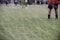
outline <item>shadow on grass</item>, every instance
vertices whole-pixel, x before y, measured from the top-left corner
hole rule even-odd
[[[60,40],[60,32],[58,32],[56,36],[56,40]]]
[[[7,38],[5,36],[0,34],[0,40],[7,40]]]
[[[0,26],[0,40],[7,40],[7,39],[4,34],[4,30],[1,24]]]

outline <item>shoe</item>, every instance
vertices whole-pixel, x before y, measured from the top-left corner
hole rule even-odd
[[[58,19],[58,15],[56,15],[56,19]]]
[[[50,19],[50,15],[48,15],[48,19]]]

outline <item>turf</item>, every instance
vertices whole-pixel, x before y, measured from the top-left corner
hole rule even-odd
[[[60,34],[60,4],[58,9],[59,17],[57,21],[55,18],[54,10],[52,10],[51,19],[47,19],[48,12],[48,8],[47,7],[49,6],[45,5],[31,5],[25,8],[20,8],[22,7],[18,5],[16,6],[12,5],[14,6],[10,5],[6,6],[2,5],[0,7],[0,40],[59,40],[60,36],[59,38]]]

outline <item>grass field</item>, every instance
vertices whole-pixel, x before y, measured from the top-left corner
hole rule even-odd
[[[55,20],[55,17],[54,10],[52,10],[51,19],[49,19],[51,20],[47,19],[48,12],[48,8],[47,7],[49,6],[45,5],[31,5],[26,8],[24,8],[22,9],[19,5],[17,6],[13,6],[9,5],[7,6],[1,5],[0,8],[0,40],[59,40],[60,36],[59,38],[60,34],[60,4],[58,10],[59,15],[59,19],[57,20]]]

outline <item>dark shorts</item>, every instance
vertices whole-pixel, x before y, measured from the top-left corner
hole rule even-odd
[[[0,3],[1,4],[2,4],[1,0]]]
[[[6,3],[7,4],[8,4],[7,0]]]
[[[2,4],[2,0],[0,0],[0,4]]]
[[[17,4],[19,2],[14,2],[14,4]]]
[[[50,9],[54,8],[56,10],[58,8],[58,4],[49,4],[48,7]]]

